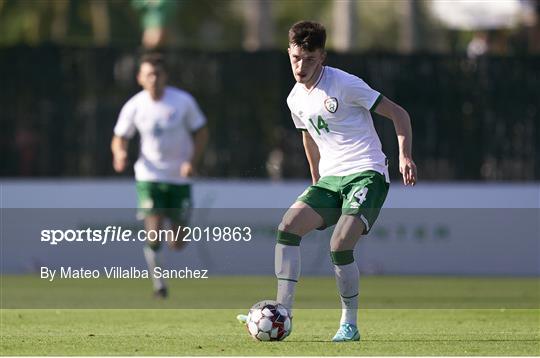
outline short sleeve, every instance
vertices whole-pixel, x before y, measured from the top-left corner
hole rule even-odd
[[[291,116],[295,125],[295,127],[299,130],[307,130],[305,127],[304,123],[302,122],[300,118],[293,113],[291,111]]]
[[[190,95],[189,99],[189,103],[187,113],[187,124],[188,128],[192,133],[203,127],[206,123],[206,118],[202,112],[194,98],[193,99]]]
[[[121,110],[120,114],[114,129],[114,135],[120,137],[124,138],[129,139],[133,137],[136,131],[135,120],[136,109],[132,101],[128,101]]]
[[[355,76],[351,75],[346,78],[345,82],[342,87],[342,95],[343,101],[347,104],[354,106],[359,106],[367,109],[371,111],[374,109],[382,97],[382,96],[378,91],[374,90],[361,79]]]
[[[287,99],[287,104],[289,108],[291,115],[292,119],[296,129],[305,131],[306,129],[305,125],[300,118],[295,114],[293,109],[294,107],[293,103],[294,101],[297,86],[295,85],[292,90]]]

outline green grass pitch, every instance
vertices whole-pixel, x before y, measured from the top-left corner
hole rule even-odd
[[[179,280],[171,282],[171,297],[165,301],[156,301],[150,298],[150,283],[144,280],[63,280],[51,284],[32,276],[2,276],[1,342],[0,355],[161,355],[238,355],[351,356],[370,355],[473,356],[477,355],[504,356],[540,356],[540,284],[538,279],[422,277],[364,277],[361,282],[361,304],[359,320],[362,337],[360,342],[335,344],[329,341],[337,329],[340,314],[334,280],[330,277],[304,277],[299,285],[295,312],[293,334],[284,341],[265,343],[252,340],[243,326],[235,321],[236,314],[245,312],[255,301],[274,296],[275,283],[272,277],[222,277],[206,283]]]

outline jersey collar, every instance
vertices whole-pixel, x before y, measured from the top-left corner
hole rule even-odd
[[[317,80],[311,89],[308,90],[303,84],[302,87],[309,95],[316,87],[317,87],[321,80],[325,71],[326,66],[322,66],[322,69]]]

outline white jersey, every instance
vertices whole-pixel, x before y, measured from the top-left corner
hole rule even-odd
[[[186,92],[172,87],[166,87],[162,98],[157,101],[153,100],[148,92],[143,90],[134,96],[123,106],[114,130],[114,135],[128,139],[133,137],[137,130],[140,135],[140,152],[139,157],[134,167],[136,180],[170,183],[176,184],[188,182],[187,178],[180,177],[180,168],[183,163],[191,160],[194,149],[194,145],[191,134],[205,125],[206,119],[192,96]]]
[[[380,93],[370,88],[364,81],[357,77],[335,68],[324,66],[316,84],[311,90],[307,90],[302,84],[297,83],[293,88],[287,99],[288,104],[296,129],[307,130],[317,145],[320,153],[319,172],[321,176],[344,176],[368,170],[373,170],[385,175],[387,182],[389,178],[386,163],[386,157],[382,151],[381,143],[374,127],[370,111],[378,102],[382,98]]]

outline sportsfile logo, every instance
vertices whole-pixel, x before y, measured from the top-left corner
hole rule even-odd
[[[62,242],[87,242],[100,243],[103,245],[109,242],[128,242],[138,240],[133,236],[133,231],[129,229],[122,229],[122,227],[111,226],[107,226],[104,230],[87,228],[85,229],[70,229],[66,230],[50,229],[41,230],[41,242],[46,242],[51,244],[49,245],[57,245]],[[144,242],[147,238],[141,238],[141,235],[136,235],[140,242]],[[142,229],[139,233],[144,232]]]

